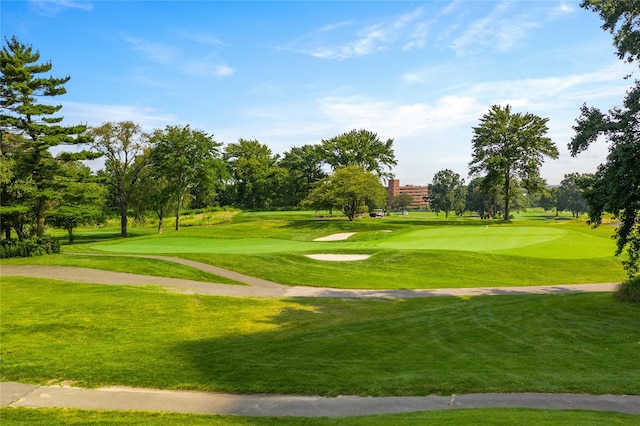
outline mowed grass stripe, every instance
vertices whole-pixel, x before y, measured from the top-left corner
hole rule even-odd
[[[480,392],[550,392],[640,394],[640,357],[640,307],[614,303],[610,294],[582,294],[395,300],[259,299],[167,294],[153,289],[93,285],[22,278],[3,278],[1,299],[2,317],[2,380],[43,383],[73,379],[79,386],[127,385],[144,387],[234,392],[339,395],[417,395]]]

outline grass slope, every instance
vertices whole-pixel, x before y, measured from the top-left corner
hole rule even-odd
[[[42,383],[70,380],[81,386],[126,385],[143,387],[257,393],[283,393],[336,395],[416,395],[482,392],[551,392],[640,394],[640,359],[637,352],[640,339],[640,307],[615,303],[609,294],[578,294],[394,300],[274,299],[233,298],[170,294],[153,289],[105,286],[11,277],[3,279],[1,290],[1,380]]]

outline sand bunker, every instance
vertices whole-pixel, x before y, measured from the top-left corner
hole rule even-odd
[[[312,240],[315,241],[339,241],[348,239],[351,236],[357,234],[354,232],[350,233],[339,233],[319,238]]]
[[[368,258],[372,255],[366,254],[308,254],[307,257],[317,260],[330,261],[352,261],[363,260]]]

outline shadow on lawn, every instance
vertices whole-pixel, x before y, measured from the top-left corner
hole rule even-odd
[[[620,339],[599,327],[608,321],[605,314],[593,324],[580,306],[589,305],[592,295],[536,295],[528,297],[522,296],[385,300],[381,298],[365,300],[336,299],[320,302],[315,299],[293,299],[290,306],[256,323],[256,332],[232,332],[226,337],[184,341],[170,350],[186,364],[184,378],[212,391],[325,395],[418,395],[487,392],[568,392],[617,393],[638,391],[637,383],[624,375],[625,369],[636,369],[631,362],[622,361],[610,362],[611,352],[600,351],[599,338]],[[579,330],[567,328],[566,311],[572,311],[573,324],[585,324]],[[594,377],[593,366],[609,365]],[[584,339],[580,333],[596,334],[596,338]],[[620,356],[625,351],[610,347]]]

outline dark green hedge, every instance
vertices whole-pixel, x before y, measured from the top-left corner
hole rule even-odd
[[[37,256],[46,254],[59,253],[60,251],[60,246],[58,241],[51,238],[51,237],[46,236],[41,238],[33,238],[22,240],[9,239],[0,241],[0,258],[25,257]]]

